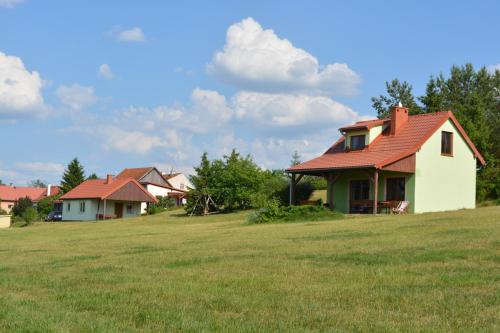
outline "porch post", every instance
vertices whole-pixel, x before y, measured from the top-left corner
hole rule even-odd
[[[334,185],[333,177],[333,173],[328,173],[327,180],[327,203],[329,208],[332,209],[333,209],[334,205],[333,200],[333,183]]]
[[[290,181],[290,194],[289,198],[290,200],[289,204],[291,205],[295,205],[295,194],[296,180],[296,176],[295,174],[291,174]]]
[[[378,193],[378,170],[376,169],[375,168],[373,180],[374,182],[374,190],[373,207],[373,214],[377,214]]]
[[[103,210],[103,220],[105,220],[106,210],[106,199],[104,199]]]

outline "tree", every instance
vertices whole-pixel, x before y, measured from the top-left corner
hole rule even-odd
[[[0,180],[0,185],[4,185],[1,179]]]
[[[392,108],[400,103],[409,109],[409,114],[418,114],[423,112],[422,108],[417,103],[414,96],[413,97],[412,86],[406,81],[401,82],[397,79],[394,79],[390,82],[385,82],[387,95],[379,95],[379,97],[372,97],[372,107],[377,111],[378,117],[381,119],[389,117]]]
[[[301,162],[301,157],[297,150],[296,149],[292,155],[291,163],[290,161],[291,166],[295,166],[300,164]]]
[[[66,193],[80,184],[85,180],[84,173],[84,168],[80,163],[77,158],[74,158],[68,165],[63,175],[63,178],[61,182],[61,189],[62,193]]]
[[[95,179],[99,179],[96,173],[94,173],[90,174],[87,178],[87,180]]]
[[[37,180],[33,180],[28,184],[30,187],[41,188],[45,188],[47,187],[46,183],[40,180],[41,179],[35,179]]]

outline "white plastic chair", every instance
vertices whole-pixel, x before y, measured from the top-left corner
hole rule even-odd
[[[402,214],[406,213],[407,207],[408,209],[409,202],[407,201],[401,201],[396,208],[393,208],[392,211],[395,214]]]

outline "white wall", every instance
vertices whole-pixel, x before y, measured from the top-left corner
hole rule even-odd
[[[95,199],[83,199],[79,200],[63,200],[62,221],[84,221],[95,220],[97,212],[99,200]],[[80,203],[85,201],[85,212],[80,212]]]
[[[181,174],[178,175],[172,178],[168,179],[169,183],[175,188],[187,191],[194,188],[193,184],[189,181],[188,177],[181,173]]]
[[[452,122],[448,120],[427,140],[416,154],[415,193],[415,213],[438,211],[455,210],[465,208],[475,208],[476,174],[476,159],[473,153]],[[453,132],[453,156],[441,156],[441,131]]]
[[[96,214],[103,214],[104,210],[104,201],[99,202],[97,199],[84,199],[80,200],[63,200],[63,221],[91,221],[96,220]],[[123,218],[139,216],[141,213],[141,202],[123,202]],[[115,215],[115,205],[116,201],[110,200],[106,200],[106,211],[105,215]],[[85,212],[80,212],[80,202],[85,202]],[[133,206],[131,212],[127,212],[127,206],[129,205]],[[70,210],[67,209],[68,203],[70,204]]]

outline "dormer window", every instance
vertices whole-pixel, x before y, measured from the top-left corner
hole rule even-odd
[[[355,135],[350,137],[350,149],[353,150],[361,150],[365,148],[365,135]]]
[[[441,154],[447,156],[452,156],[453,154],[453,133],[451,132],[442,131],[441,134]]]

